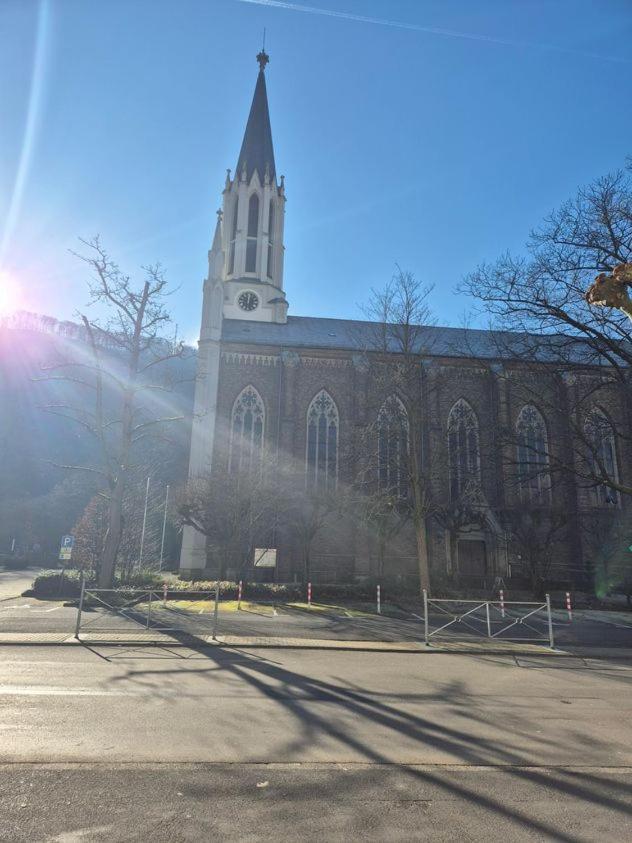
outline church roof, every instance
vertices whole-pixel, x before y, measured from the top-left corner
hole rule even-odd
[[[598,364],[598,356],[584,339],[559,335],[538,336],[478,329],[431,326],[419,326],[417,334],[418,351],[428,357],[447,357],[474,358],[490,360],[526,358],[552,362],[564,359],[577,364]],[[381,332],[379,323],[367,321],[314,317],[289,316],[285,324],[228,319],[223,320],[222,341],[289,348],[311,348],[361,352],[375,350],[379,347],[376,342]],[[389,351],[395,352],[399,350],[396,336],[392,336],[388,342]]]
[[[267,166],[270,178],[273,182],[276,174],[269,112],[264,69],[268,59],[266,53],[262,52],[257,56],[260,66],[251,107],[237,165],[236,175],[239,179],[245,166],[248,183],[256,169],[258,172],[260,181],[263,182]]]

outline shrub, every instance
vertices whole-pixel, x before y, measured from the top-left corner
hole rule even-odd
[[[41,572],[35,579],[30,592],[34,597],[43,598],[61,597],[66,598],[79,596],[81,588],[80,572],[76,570],[67,570],[63,572],[60,570],[49,570]]]
[[[41,572],[35,579],[29,592],[32,596],[43,599],[50,598],[70,598],[79,597],[81,589],[81,571],[75,569],[49,570]],[[127,578],[123,583],[120,578],[116,577],[112,589],[123,590],[128,594],[130,589],[161,588],[164,578],[155,572],[149,571],[140,571]],[[93,575],[89,573],[86,577],[86,586],[95,587],[96,583]]]

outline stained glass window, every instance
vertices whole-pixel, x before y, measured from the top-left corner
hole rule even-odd
[[[607,479],[613,482],[618,482],[618,470],[614,432],[611,423],[603,412],[598,408],[594,408],[588,416],[585,423],[584,430],[589,452],[589,461],[592,473],[595,478]],[[605,483],[596,483],[591,489],[592,504],[598,506],[618,505],[618,492]]]
[[[384,403],[379,411],[377,420],[378,470],[378,483],[380,491],[402,498],[408,497],[408,478],[409,426],[407,412],[401,400],[395,396],[390,396]]]
[[[254,387],[248,386],[240,393],[234,404],[231,419],[229,458],[229,471],[236,473],[249,473],[261,465],[265,419],[265,411],[263,402],[260,395]]]
[[[334,488],[337,481],[338,459],[338,439],[339,417],[336,405],[329,393],[323,389],[314,398],[309,406],[307,414],[306,478],[308,483],[321,488]]]
[[[543,417],[533,405],[525,405],[519,413],[516,424],[517,448],[517,465],[521,496],[524,501],[532,503],[550,503],[550,493],[549,453],[546,427]]]
[[[471,406],[463,399],[459,399],[450,411],[448,418],[448,438],[449,460],[450,490],[451,499],[456,500],[473,487],[480,487],[480,465],[479,432],[478,420]]]

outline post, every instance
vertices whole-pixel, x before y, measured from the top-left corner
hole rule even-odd
[[[243,585],[242,580],[240,580],[238,586],[238,602],[237,609],[239,610],[241,609],[241,605],[242,595]]]
[[[308,608],[311,608],[312,596],[312,586],[311,582],[308,582],[307,592],[307,596]]]
[[[377,588],[377,614],[381,614],[381,587],[378,583]]]
[[[546,601],[548,622],[549,642],[550,648],[554,650],[554,638],[552,621],[551,610],[550,596],[547,592],[546,597]]]
[[[146,628],[148,629],[150,625],[151,615],[151,611],[153,592],[151,591],[150,590],[149,595],[148,612],[147,617],[147,621]]]
[[[571,623],[573,619],[572,615],[571,598],[570,592],[566,591],[566,607],[568,615],[568,619]]]
[[[163,585],[163,608],[166,608],[168,589],[168,587],[166,581]]]
[[[487,600],[485,604],[486,610],[486,614],[487,634],[490,639],[491,637],[491,633],[490,610],[490,606],[488,601]]]
[[[142,569],[143,555],[144,544],[146,525],[148,502],[149,487],[150,481],[149,475],[147,478],[144,511],[139,557],[139,569]]]
[[[81,587],[80,596],[77,614],[75,630],[75,638],[79,641],[79,636],[81,620],[82,609],[84,601],[85,589],[85,575],[82,570],[80,577],[81,583]]]
[[[504,595],[504,591],[501,589],[499,593],[500,597],[501,617],[505,619],[505,612]]]
[[[212,636],[213,640],[216,640],[217,627],[218,623],[218,617],[219,595],[219,580],[216,580],[215,599],[214,613],[213,628]]]
[[[425,642],[428,647],[429,645],[429,640],[428,617],[428,598],[427,591],[425,588],[423,591],[424,615],[424,632]]]
[[[169,485],[166,485],[166,495],[165,500],[163,521],[161,543],[159,570],[163,570],[162,569],[164,554],[164,547],[166,526],[167,514],[169,495]]]

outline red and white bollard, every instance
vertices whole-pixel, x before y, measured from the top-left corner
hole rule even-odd
[[[237,609],[240,610],[241,608],[242,595],[243,585],[241,580],[240,579],[238,586],[238,604]]]
[[[166,583],[164,583],[163,586],[163,608],[166,608],[167,599],[168,587]]]
[[[311,582],[308,582],[307,589],[307,598],[308,608],[311,608],[312,596],[312,586]]]
[[[377,588],[377,613],[381,615],[381,587],[378,583]]]
[[[501,617],[505,619],[505,612],[504,595],[504,591],[501,589],[499,592],[500,597],[500,601]]]
[[[568,620],[572,622],[572,614],[571,597],[570,592],[566,592],[566,607],[568,615]]]

